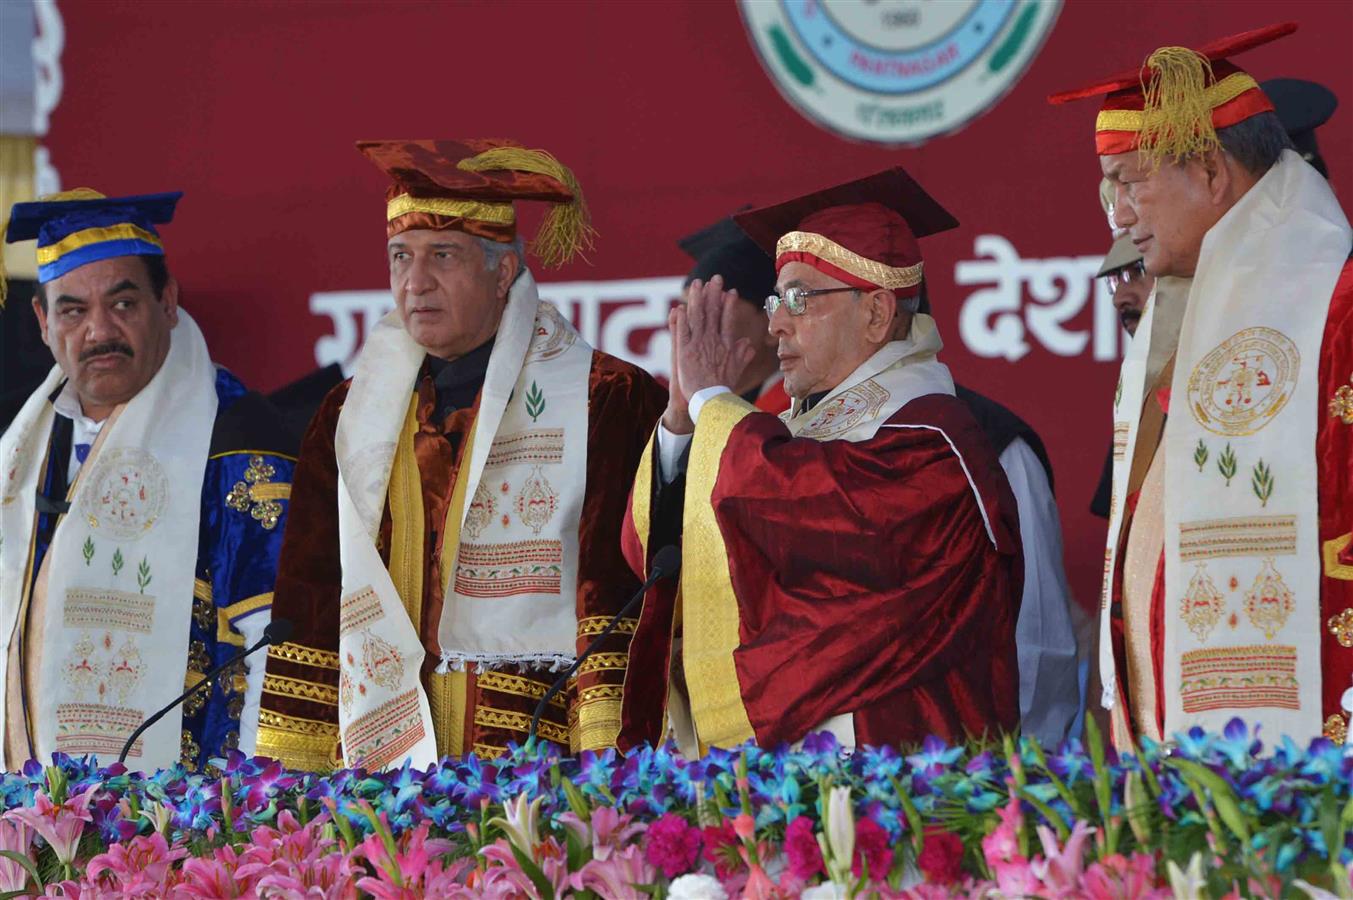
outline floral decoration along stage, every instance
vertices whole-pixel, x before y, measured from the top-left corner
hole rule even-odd
[[[0,896],[129,897],[566,897],[588,898],[971,897],[1143,898],[1352,896],[1353,832],[1353,757],[1322,737],[1303,750],[1287,739],[1266,752],[1238,719],[1222,735],[1192,731],[1167,747],[1148,743],[1137,754],[1114,756],[1094,732],[1048,753],[1028,739],[987,745],[947,746],[934,738],[910,754],[883,747],[843,754],[829,734],[812,737],[799,749],[717,751],[690,763],[669,747],[561,758],[548,749],[517,749],[498,760],[448,759],[427,771],[294,773],[273,762],[234,755],[209,776],[172,769],[145,776],[60,756],[46,769],[36,764],[0,780]]]

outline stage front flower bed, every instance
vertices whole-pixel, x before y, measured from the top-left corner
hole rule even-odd
[[[268,760],[232,756],[209,775],[170,769],[147,776],[64,757],[0,779],[0,896],[359,897],[663,897],[680,898],[1040,896],[1049,897],[1353,896],[1348,869],[1353,861],[1353,755],[1321,738],[1302,749],[1286,739],[1269,749],[1238,719],[1221,734],[1191,733],[1118,756],[1095,736],[1048,751],[1026,739],[953,747],[933,739],[907,752],[882,747],[843,753],[830,735],[815,735],[798,750],[741,748],[686,762],[670,747],[563,758],[541,749],[517,749],[499,760],[447,759],[428,771],[296,773]]]

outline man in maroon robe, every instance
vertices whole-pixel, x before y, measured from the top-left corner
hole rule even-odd
[[[916,312],[923,270],[916,239],[957,223],[904,172],[896,169],[735,218],[751,237],[775,257],[778,294],[766,303],[792,407],[785,420],[757,410],[730,391],[753,349],[732,335],[721,279],[691,283],[686,306],[673,311],[674,376],[669,405],[637,477],[624,533],[626,555],[639,571],[680,527],[683,563],[680,587],[658,587],[646,598],[634,640],[622,711],[621,748],[659,738],[670,725],[688,753],[752,739],[763,745],[799,740],[815,729],[828,728],[847,744],[909,743],[933,733],[951,739],[1015,727],[1019,685],[1014,636],[1021,588],[1021,551],[1015,502],[995,454],[935,355],[941,344],[932,318]]]

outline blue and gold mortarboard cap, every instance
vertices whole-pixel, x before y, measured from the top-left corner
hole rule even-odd
[[[86,187],[13,206],[6,237],[8,243],[37,239],[38,283],[47,283],[76,268],[95,261],[121,256],[164,256],[164,250],[155,226],[172,220],[181,192],[176,192],[108,198]]]

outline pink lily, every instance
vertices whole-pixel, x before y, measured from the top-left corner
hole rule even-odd
[[[31,857],[30,850],[35,833],[25,822],[0,819],[0,849],[25,855]],[[0,892],[20,891],[24,889],[29,877],[27,872],[18,861],[5,857],[0,857]]]
[[[187,856],[188,850],[181,846],[171,849],[163,834],[156,832],[148,836],[137,836],[125,844],[112,844],[105,853],[94,856],[88,864],[83,882],[93,890],[114,892],[123,897],[161,896],[168,884],[174,862]]]
[[[81,793],[68,798],[60,805],[54,804],[44,792],[37,793],[32,807],[11,809],[3,814],[4,818],[28,824],[50,846],[63,866],[70,866],[74,860],[85,823],[93,821],[89,808],[98,785],[93,785]]]
[[[1056,836],[1047,825],[1037,825],[1037,833],[1043,846],[1044,858],[1033,860],[1030,864],[1031,871],[1042,883],[1046,892],[1058,898],[1079,895],[1082,876],[1086,843],[1096,830],[1083,821],[1077,821],[1064,847],[1059,847]]]
[[[638,845],[631,845],[610,855],[606,860],[594,859],[585,864],[579,872],[572,874],[571,881],[574,890],[592,890],[602,897],[613,898],[630,897],[639,895],[636,885],[654,883],[657,879],[657,870],[645,860],[642,850]]]

